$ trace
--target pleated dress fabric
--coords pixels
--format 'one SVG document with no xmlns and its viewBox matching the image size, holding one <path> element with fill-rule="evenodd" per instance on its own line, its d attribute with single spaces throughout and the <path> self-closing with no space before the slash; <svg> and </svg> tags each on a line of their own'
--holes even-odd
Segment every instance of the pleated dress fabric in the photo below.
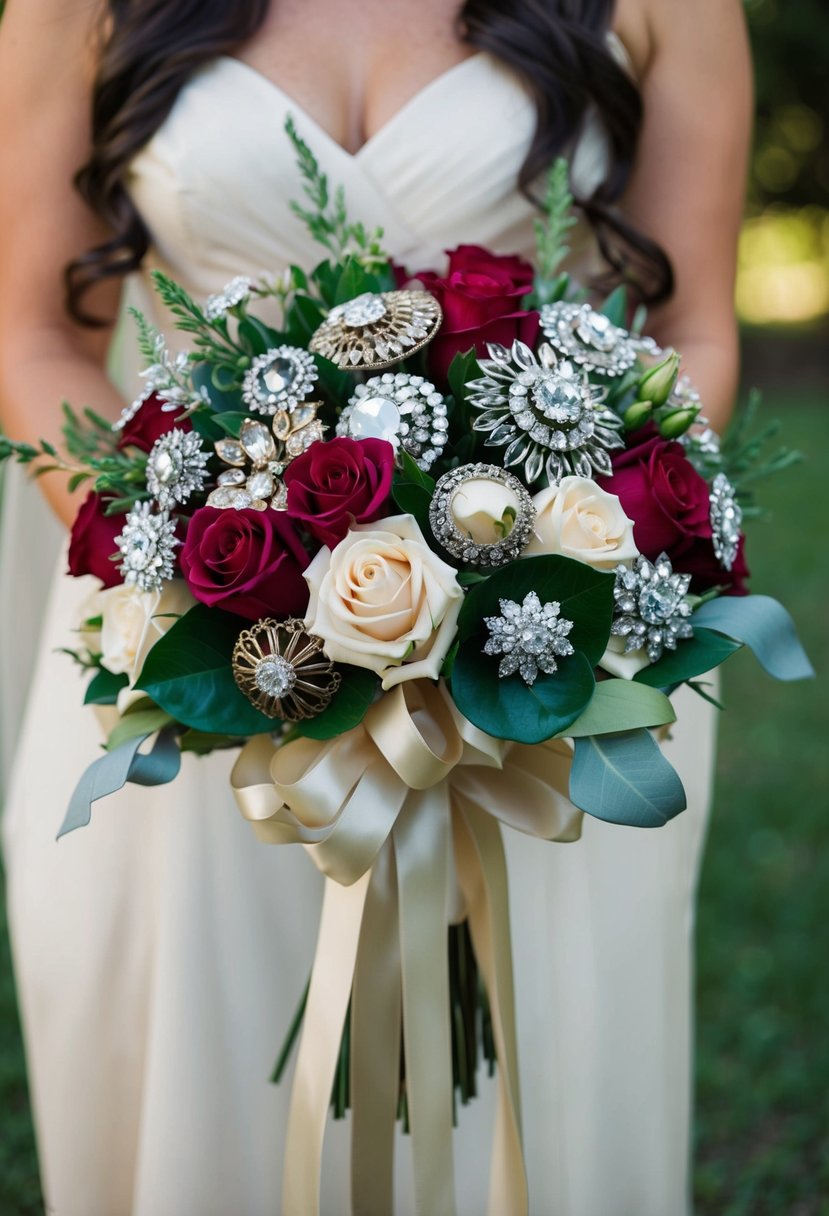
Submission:
<svg viewBox="0 0 829 1216">
<path fill-rule="evenodd" d="M 302 850 L 259 845 L 236 809 L 227 784 L 232 754 L 186 758 L 178 781 L 157 791 L 130 787 L 95 807 L 91 825 L 56 844 L 55 835 L 76 777 L 99 753 L 101 735 L 94 715 L 81 707 L 83 682 L 57 648 L 66 645 L 92 581 L 67 579 L 61 553 L 48 594 L 25 554 L 54 551 L 16 478 L 4 513 L 3 606 L 5 733 L 19 735 L 7 793 L 4 834 L 11 927 L 47 1211 L 64 1216 L 271 1216 L 278 1212 L 289 1081 L 274 1087 L 267 1079 L 310 969 L 320 908 L 321 878 Z M 690 809 L 657 832 L 626 829 L 586 818 L 581 842 L 545 845 L 511 832 L 507 837 L 525 1142 L 532 1216 L 684 1216 L 688 1209 L 693 897 L 709 799 L 714 720 L 706 703 L 685 691 L 677 696 L 678 723 L 665 750 L 685 781 Z M 237 274 L 313 265 L 321 254 L 288 205 L 302 190 L 283 124 L 289 111 L 333 183 L 343 183 L 351 216 L 384 228 L 386 248 L 408 268 L 443 268 L 446 249 L 465 242 L 532 256 L 532 208 L 515 184 L 535 124 L 534 106 L 518 80 L 487 54 L 477 54 L 425 87 L 356 154 L 347 153 L 270 81 L 234 58 L 214 60 L 185 85 L 168 119 L 132 165 L 130 189 L 153 234 L 153 260 L 201 298 Z M 481 1097 L 460 1112 L 455 1148 L 459 1216 L 484 1216 L 495 1086 L 484 1080 Z M 348 1213 L 348 1121 L 328 1128 L 322 1210 L 330 1216 Z M 601 174 L 606 151 L 600 129 L 590 122 L 572 155 L 573 179 L 584 192 Z M 126 327 L 114 347 L 113 371 L 128 399 L 137 388 L 132 336 Z M 397 1142 L 397 1213 L 414 1212 L 408 1141 Z M 29 679 L 25 645 L 8 645 L 30 628 L 42 600 L 46 617 Z M 138 277 L 124 294 L 154 315 L 145 277 Z M 576 257 L 591 256 L 583 233 Z"/>
</svg>

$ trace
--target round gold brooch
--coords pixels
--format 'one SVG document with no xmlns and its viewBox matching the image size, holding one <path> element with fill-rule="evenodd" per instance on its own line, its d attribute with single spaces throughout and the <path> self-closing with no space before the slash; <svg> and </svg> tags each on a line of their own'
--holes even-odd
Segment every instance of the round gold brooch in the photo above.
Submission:
<svg viewBox="0 0 829 1216">
<path fill-rule="evenodd" d="M 442 319 L 442 311 L 436 299 L 426 291 L 412 290 L 399 290 L 382 293 L 365 293 L 332 309 L 309 343 L 309 349 L 346 370 L 376 370 L 392 366 L 424 347 L 436 334 Z"/>
<path fill-rule="evenodd" d="M 316 716 L 328 706 L 342 679 L 322 652 L 323 640 L 306 633 L 302 619 L 292 618 L 282 621 L 266 618 L 241 633 L 235 645 L 232 657 L 232 669 L 237 685 L 252 704 L 268 717 L 289 721 L 298 721 Z"/>
</svg>

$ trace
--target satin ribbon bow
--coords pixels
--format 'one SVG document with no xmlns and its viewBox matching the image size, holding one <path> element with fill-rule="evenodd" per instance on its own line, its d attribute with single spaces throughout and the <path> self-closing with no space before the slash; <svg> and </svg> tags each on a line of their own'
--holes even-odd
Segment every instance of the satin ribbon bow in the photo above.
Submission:
<svg viewBox="0 0 829 1216">
<path fill-rule="evenodd" d="M 323 1136 L 348 1004 L 351 999 L 352 1203 L 356 1216 L 388 1216 L 393 1210 L 393 1139 L 398 1100 L 400 1028 L 402 1022 L 418 1216 L 455 1216 L 452 1150 L 452 1081 L 447 940 L 448 909 L 462 900 L 491 1007 L 499 1078 L 489 1206 L 491 1216 L 526 1216 L 527 1190 L 521 1143 L 520 1106 L 506 871 L 499 822 L 546 840 L 570 841 L 579 838 L 582 814 L 566 798 L 572 749 L 560 739 L 529 747 L 493 739 L 458 714 L 442 684 L 414 681 L 400 684 L 372 706 L 361 725 L 325 743 L 302 738 L 280 746 L 264 735 L 255 737 L 242 749 L 231 778 L 238 805 L 263 842 L 301 843 L 326 878 L 322 915 L 290 1103 L 283 1188 L 283 1216 L 318 1215 Z"/>
</svg>

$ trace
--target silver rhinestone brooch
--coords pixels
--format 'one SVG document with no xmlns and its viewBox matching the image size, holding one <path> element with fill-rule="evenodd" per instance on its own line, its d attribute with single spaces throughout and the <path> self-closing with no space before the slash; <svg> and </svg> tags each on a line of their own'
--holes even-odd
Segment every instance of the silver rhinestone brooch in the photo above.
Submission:
<svg viewBox="0 0 829 1216">
<path fill-rule="evenodd" d="M 570 473 L 591 478 L 595 473 L 611 475 L 610 450 L 624 447 L 621 418 L 603 405 L 607 390 L 591 385 L 586 374 L 569 361 L 559 361 L 551 346 L 542 343 L 537 356 L 523 342 L 515 341 L 511 349 L 488 343 L 489 358 L 479 361 L 485 376 L 469 383 L 470 401 L 480 412 L 473 422 L 473 430 L 489 433 L 485 446 L 507 446 L 502 460 L 506 467 L 523 465 L 527 483 L 534 483 L 544 472 L 552 484 Z"/>
<path fill-rule="evenodd" d="M 244 378 L 242 389 L 243 402 L 253 411 L 264 414 L 274 414 L 279 410 L 292 410 L 309 394 L 318 378 L 317 368 L 311 355 L 302 348 L 284 345 L 272 349 L 255 358 Z"/>
<path fill-rule="evenodd" d="M 337 434 L 358 439 L 373 437 L 389 441 L 395 449 L 404 448 L 424 470 L 428 469 L 441 454 L 449 436 L 446 400 L 429 381 L 420 376 L 387 372 L 359 385 L 343 410 L 337 425 Z"/>
<path fill-rule="evenodd" d="M 658 349 L 652 339 L 636 337 L 625 329 L 612 323 L 607 317 L 591 308 L 589 304 L 568 303 L 563 301 L 543 306 L 540 316 L 542 331 L 553 347 L 563 356 L 589 372 L 596 372 L 609 377 L 621 376 L 634 366 L 640 351 L 652 353 Z"/>
<path fill-rule="evenodd" d="M 645 648 L 651 663 L 658 661 L 665 649 L 675 650 L 678 640 L 692 638 L 693 629 L 689 619 L 692 609 L 687 594 L 691 579 L 689 574 L 674 573 L 668 556 L 663 552 L 654 564 L 642 556 L 636 558 L 631 568 L 619 566 L 614 589 L 615 610 L 611 634 L 625 638 L 624 653 Z"/>
<path fill-rule="evenodd" d="M 741 507 L 737 501 L 735 489 L 724 473 L 718 473 L 713 480 L 710 496 L 710 518 L 714 551 L 721 565 L 728 571 L 732 569 L 738 550 L 743 515 Z"/>
<path fill-rule="evenodd" d="M 153 515 L 151 502 L 136 503 L 127 515 L 125 524 L 115 543 L 123 556 L 118 570 L 123 574 L 125 583 L 136 587 L 142 591 L 159 590 L 163 582 L 172 578 L 174 570 L 174 549 L 179 543 L 175 536 L 175 521 L 171 520 L 166 510 Z"/>
<path fill-rule="evenodd" d="M 207 505 L 220 509 L 253 509 L 261 511 L 270 507 L 283 511 L 288 500 L 282 475 L 288 464 L 324 435 L 325 427 L 316 417 L 317 403 L 309 402 L 298 405 L 291 411 L 281 410 L 276 413 L 271 427 L 259 419 L 245 419 L 241 426 L 239 439 L 225 438 L 215 442 L 215 452 L 228 468 L 219 474 L 217 486 L 207 498 Z"/>
<path fill-rule="evenodd" d="M 204 311 L 208 320 L 214 321 L 224 317 L 226 313 L 248 299 L 251 289 L 252 281 L 248 276 L 235 276 L 220 292 L 209 296 L 206 301 Z"/>
<path fill-rule="evenodd" d="M 210 454 L 203 449 L 200 436 L 195 432 L 175 428 L 158 438 L 148 456 L 146 471 L 148 489 L 162 508 L 170 507 L 175 503 L 185 503 L 193 494 L 202 490 L 207 476 L 206 467 Z"/>
<path fill-rule="evenodd" d="M 430 523 L 434 536 L 448 553 L 465 563 L 482 566 L 497 567 L 519 557 L 531 537 L 536 512 L 529 493 L 517 477 L 499 466 L 478 463 L 460 466 L 443 475 L 437 482 L 429 510 Z M 503 529 L 503 535 L 489 544 L 477 541 L 461 527 L 453 511 L 453 500 L 465 484 L 476 480 L 487 480 L 505 487 L 513 493 L 514 507 L 509 509 L 501 521 L 493 521 L 493 531 L 497 522 Z"/>
<path fill-rule="evenodd" d="M 442 311 L 436 299 L 429 292 L 418 290 L 398 290 L 384 293 L 365 293 L 332 309 L 309 343 L 310 350 L 334 362 L 338 367 L 348 370 L 374 370 L 392 366 L 424 347 L 434 336 L 442 320 Z"/>
<path fill-rule="evenodd" d="M 485 618 L 484 622 L 491 634 L 482 651 L 489 655 L 502 655 L 498 671 L 499 679 L 509 676 L 517 671 L 528 685 L 533 685 L 539 673 L 554 674 L 558 668 L 557 659 L 574 654 L 574 649 L 567 637 L 573 627 L 573 622 L 560 616 L 560 604 L 554 600 L 542 604 L 537 594 L 533 590 L 524 597 L 523 603 L 500 598 L 501 616 Z"/>
</svg>

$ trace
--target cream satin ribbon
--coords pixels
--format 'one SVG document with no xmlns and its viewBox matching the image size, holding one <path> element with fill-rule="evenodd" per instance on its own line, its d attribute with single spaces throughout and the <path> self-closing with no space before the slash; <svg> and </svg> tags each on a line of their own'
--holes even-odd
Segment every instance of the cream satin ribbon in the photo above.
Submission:
<svg viewBox="0 0 829 1216">
<path fill-rule="evenodd" d="M 318 1215 L 324 1131 L 348 1003 L 352 998 L 352 1205 L 355 1216 L 388 1216 L 393 1210 L 393 1152 L 402 1018 L 417 1211 L 420 1216 L 455 1216 L 452 1149 L 452 1082 L 446 909 L 456 903 L 459 886 L 491 1006 L 499 1072 L 489 1211 L 492 1216 L 527 1216 L 528 1201 L 521 1143 L 519 1090 L 506 869 L 499 822 L 546 840 L 577 840 L 583 815 L 566 798 L 572 750 L 561 739 L 530 747 L 492 739 L 459 715 L 443 686 L 414 680 L 395 687 L 369 710 L 362 725 L 326 743 L 301 738 L 281 746 L 259 735 L 242 749 L 231 778 L 238 805 L 263 842 L 302 844 L 327 879 L 320 927 L 290 1103 L 283 1188 L 283 1216 Z"/>
</svg>

